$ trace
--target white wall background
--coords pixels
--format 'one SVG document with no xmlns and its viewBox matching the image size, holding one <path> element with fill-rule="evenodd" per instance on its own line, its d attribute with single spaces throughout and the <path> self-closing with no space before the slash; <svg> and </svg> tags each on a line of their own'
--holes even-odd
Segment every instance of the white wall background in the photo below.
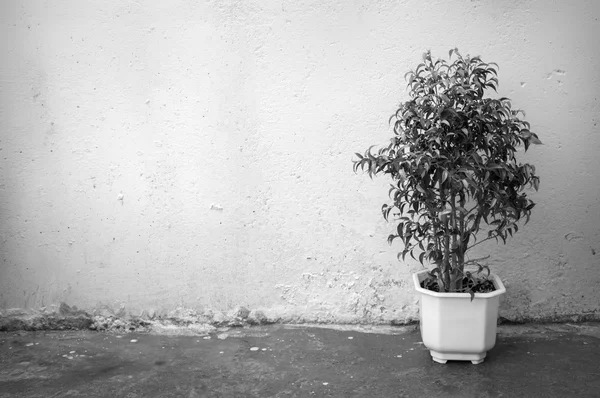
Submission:
<svg viewBox="0 0 600 398">
<path fill-rule="evenodd" d="M 430 48 L 435 56 L 446 56 L 451 47 L 500 64 L 500 93 L 527 111 L 527 119 L 546 145 L 535 147 L 522 159 L 536 164 L 542 182 L 540 192 L 530 194 L 537 203 L 532 220 L 506 246 L 480 245 L 474 256 L 492 254 L 490 264 L 510 287 L 500 314 L 511 319 L 549 318 L 571 314 L 593 314 L 600 310 L 600 192 L 598 176 L 600 143 L 599 72 L 600 1 L 469 0 L 345 1 L 62 1 L 8 0 L 0 4 L 0 308 L 37 308 L 65 302 L 89 310 L 101 305 L 123 306 L 133 313 L 152 308 L 165 312 L 178 306 L 225 311 L 238 305 L 264 310 L 272 319 L 344 322 L 402 322 L 417 316 L 409 274 L 421 266 L 396 261 L 400 243 L 389 248 L 385 239 L 394 226 L 381 220 L 380 207 L 386 200 L 388 181 L 352 173 L 352 154 L 374 144 L 384 144 L 392 134 L 386 120 L 406 97 L 403 74 L 420 62 L 421 53 Z"/>
</svg>

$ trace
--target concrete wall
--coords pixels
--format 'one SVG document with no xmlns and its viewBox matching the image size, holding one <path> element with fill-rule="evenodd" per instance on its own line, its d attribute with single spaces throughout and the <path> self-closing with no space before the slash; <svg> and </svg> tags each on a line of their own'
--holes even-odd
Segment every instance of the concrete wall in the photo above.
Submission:
<svg viewBox="0 0 600 398">
<path fill-rule="evenodd" d="M 9 0 L 0 5 L 0 88 L 0 308 L 47 308 L 65 302 L 90 311 L 105 306 L 137 313 L 142 310 L 168 311 L 178 307 L 226 311 L 237 306 L 263 310 L 272 320 L 338 322 L 405 322 L 418 314 L 409 274 L 421 266 L 397 262 L 398 241 L 390 248 L 385 239 L 394 226 L 381 220 L 380 207 L 387 199 L 387 181 L 352 173 L 352 154 L 374 144 L 384 144 L 392 134 L 386 120 L 406 96 L 403 74 L 419 62 L 424 49 L 445 57 L 451 47 L 500 64 L 500 93 L 527 111 L 527 118 L 544 143 L 521 159 L 535 163 L 542 180 L 540 192 L 530 194 L 537 203 L 532 221 L 505 246 L 480 245 L 474 256 L 491 254 L 490 266 L 506 280 L 509 290 L 500 314 L 509 319 L 553 318 L 574 314 L 594 316 L 600 308 L 600 190 L 596 171 L 600 168 L 599 52 L 600 4 L 596 1 L 333 1 L 73 1 Z"/>
</svg>

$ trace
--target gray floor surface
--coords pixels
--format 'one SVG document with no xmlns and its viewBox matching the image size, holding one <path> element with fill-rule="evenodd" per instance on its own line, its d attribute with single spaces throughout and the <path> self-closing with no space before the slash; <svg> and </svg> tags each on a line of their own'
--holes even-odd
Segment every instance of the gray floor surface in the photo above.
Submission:
<svg viewBox="0 0 600 398">
<path fill-rule="evenodd" d="M 600 397 L 600 323 L 581 324 L 500 326 L 496 345 L 482 364 L 474 365 L 469 362 L 434 363 L 421 342 L 418 326 L 400 327 L 357 327 L 275 326 L 232 329 L 208 336 L 99 333 L 89 331 L 0 333 L 0 397 L 320 397 Z"/>
</svg>

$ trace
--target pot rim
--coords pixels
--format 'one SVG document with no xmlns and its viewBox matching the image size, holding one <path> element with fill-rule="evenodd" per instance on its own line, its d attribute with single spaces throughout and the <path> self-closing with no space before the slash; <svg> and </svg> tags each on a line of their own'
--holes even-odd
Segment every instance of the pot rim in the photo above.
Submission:
<svg viewBox="0 0 600 398">
<path fill-rule="evenodd" d="M 425 289 L 420 286 L 420 283 L 430 271 L 426 269 L 426 270 L 419 271 L 413 274 L 413 280 L 416 291 L 433 297 L 448 298 L 466 298 L 471 299 L 471 293 L 449 293 L 445 292 L 441 293 Z M 502 295 L 506 293 L 506 289 L 499 276 L 492 272 L 489 277 L 492 281 L 496 289 L 492 292 L 486 293 L 474 293 L 474 298 L 487 299 Z"/>
</svg>

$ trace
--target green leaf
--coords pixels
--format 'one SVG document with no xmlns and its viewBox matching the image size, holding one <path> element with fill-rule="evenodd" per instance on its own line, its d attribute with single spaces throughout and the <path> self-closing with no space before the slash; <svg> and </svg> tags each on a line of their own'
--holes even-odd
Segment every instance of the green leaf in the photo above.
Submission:
<svg viewBox="0 0 600 398">
<path fill-rule="evenodd" d="M 538 137 L 532 134 L 529 139 L 529 143 L 537 145 L 541 145 L 543 144 L 539 139 Z"/>
<path fill-rule="evenodd" d="M 404 223 L 402 222 L 398 225 L 397 230 L 398 235 L 400 238 L 404 238 Z"/>
<path fill-rule="evenodd" d="M 449 175 L 449 174 L 448 170 L 444 169 L 442 172 L 440 183 L 443 184 L 447 179 Z"/>
</svg>

